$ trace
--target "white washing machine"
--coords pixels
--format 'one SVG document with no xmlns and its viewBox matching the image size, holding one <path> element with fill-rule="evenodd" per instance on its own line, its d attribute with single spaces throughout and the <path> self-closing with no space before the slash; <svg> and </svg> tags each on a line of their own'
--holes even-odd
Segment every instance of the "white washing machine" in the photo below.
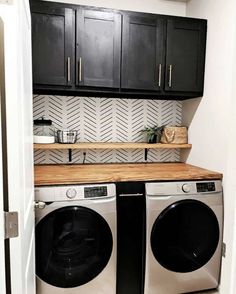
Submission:
<svg viewBox="0 0 236 294">
<path fill-rule="evenodd" d="M 147 236 L 146 241 L 146 262 L 145 285 L 145 294 L 170 294 L 185 293 L 215 288 L 219 285 L 219 280 L 221 261 L 222 237 L 223 209 L 223 203 L 222 186 L 221 181 L 204 181 L 192 182 L 170 182 L 146 183 Z"/>
<path fill-rule="evenodd" d="M 35 188 L 36 208 L 36 264 L 37 286 L 37 294 L 116 294 L 116 190 L 114 184 L 97 185 L 83 185 L 44 187 Z"/>
</svg>

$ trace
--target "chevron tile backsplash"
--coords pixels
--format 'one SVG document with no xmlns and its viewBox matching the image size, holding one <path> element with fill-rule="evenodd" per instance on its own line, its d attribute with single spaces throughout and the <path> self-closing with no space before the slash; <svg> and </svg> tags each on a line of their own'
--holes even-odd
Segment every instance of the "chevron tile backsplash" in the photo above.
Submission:
<svg viewBox="0 0 236 294">
<path fill-rule="evenodd" d="M 140 131 L 144 126 L 163 125 L 181 125 L 182 113 L 182 103 L 178 101 L 135 99 L 122 99 L 62 96 L 34 95 L 33 100 L 33 104 L 34 120 L 44 116 L 51 119 L 56 129 L 71 129 L 78 130 L 78 142 L 140 142 L 145 141 L 144 135 Z M 144 150 L 84 150 L 86 153 L 86 163 L 130 162 L 144 162 Z M 47 164 L 68 163 L 68 152 L 64 150 L 47 151 L 35 150 L 35 164 Z M 148 153 L 148 162 L 154 162 L 179 161 L 179 150 L 150 150 Z M 79 150 L 73 150 L 73 163 L 81 163 L 83 159 L 83 151 Z"/>
</svg>

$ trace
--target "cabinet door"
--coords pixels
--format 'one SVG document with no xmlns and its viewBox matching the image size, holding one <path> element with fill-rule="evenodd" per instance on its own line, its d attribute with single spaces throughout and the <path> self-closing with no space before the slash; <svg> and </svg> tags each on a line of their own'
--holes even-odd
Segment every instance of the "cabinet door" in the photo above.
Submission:
<svg viewBox="0 0 236 294">
<path fill-rule="evenodd" d="M 120 61 L 121 39 L 121 15 L 117 13 L 94 10 L 82 9 L 83 8 L 77 10 L 77 52 L 76 81 L 76 85 L 83 86 L 119 88 L 120 86 Z"/>
<path fill-rule="evenodd" d="M 142 14 L 125 14 L 123 21 L 122 57 L 122 79 L 121 88 L 126 89 L 138 89 L 156 91 L 160 90 L 162 85 L 163 61 L 163 30 L 162 19 L 157 16 Z"/>
<path fill-rule="evenodd" d="M 202 20 L 184 19 L 175 18 L 177 19 L 171 19 L 167 21 L 167 42 L 166 68 L 165 89 L 166 91 L 187 92 L 203 92 L 204 76 L 205 55 L 206 37 L 206 21 Z"/>
<path fill-rule="evenodd" d="M 41 1 L 40 4 L 32 5 L 32 34 L 33 80 L 34 84 L 68 86 L 72 85 L 73 80 L 74 54 L 74 48 L 75 44 L 74 37 L 74 29 L 73 25 L 74 19 L 74 13 L 72 9 L 64 8 L 52 8 L 54 7 L 44 5 Z"/>
</svg>

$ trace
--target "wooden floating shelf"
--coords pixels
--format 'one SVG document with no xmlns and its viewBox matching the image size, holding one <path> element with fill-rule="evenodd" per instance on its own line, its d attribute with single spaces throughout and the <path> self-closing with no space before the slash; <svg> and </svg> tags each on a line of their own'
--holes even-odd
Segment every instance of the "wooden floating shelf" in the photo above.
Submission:
<svg viewBox="0 0 236 294">
<path fill-rule="evenodd" d="M 87 143 L 65 144 L 61 144 L 57 143 L 51 144 L 34 144 L 34 149 L 48 150 L 48 149 L 52 150 L 59 149 L 91 149 L 190 149 L 192 148 L 192 144 L 167 144 L 157 143 L 153 144 L 143 143 L 109 143 L 97 142 L 95 143 Z"/>
</svg>

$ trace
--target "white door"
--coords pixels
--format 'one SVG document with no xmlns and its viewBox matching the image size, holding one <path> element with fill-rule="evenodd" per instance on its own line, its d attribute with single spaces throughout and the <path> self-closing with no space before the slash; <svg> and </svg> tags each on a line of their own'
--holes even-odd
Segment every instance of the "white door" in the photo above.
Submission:
<svg viewBox="0 0 236 294">
<path fill-rule="evenodd" d="M 33 203 L 34 199 L 33 178 L 32 117 L 32 80 L 31 57 L 31 25 L 29 5 L 28 0 L 14 0 L 8 5 L 0 4 L 0 16 L 4 22 L 5 74 L 6 122 L 6 141 L 3 135 L 3 146 L 7 143 L 7 157 L 7 170 L 5 170 L 5 175 L 7 174 L 8 201 L 9 211 L 18 211 L 19 217 L 19 236 L 9 240 L 10 267 L 6 272 L 6 276 L 10 275 L 10 283 L 6 283 L 7 289 L 10 286 L 12 294 L 35 294 L 35 288 L 34 244 L 34 210 Z M 1 242 L 3 237 L 0 229 L 0 236 Z M 5 244 L 5 249 L 7 248 L 7 244 Z"/>
<path fill-rule="evenodd" d="M 3 179 L 2 174 L 3 176 L 2 156 L 0 156 L 0 208 L 0 269 L 0 280 L 1 290 L 4 294 L 6 290 L 5 279 L 5 257 L 4 226 L 4 213 L 3 192 Z M 2 97 L 4 89 L 1 87 L 4 83 L 4 66 L 3 62 L 4 46 L 4 36 L 3 23 L 1 19 L 0 20 L 0 108 L 1 106 Z M 0 127 L 0 155 L 2 154 L 2 132 Z M 1 121 L 1 110 L 0 112 L 0 123 Z"/>
</svg>

